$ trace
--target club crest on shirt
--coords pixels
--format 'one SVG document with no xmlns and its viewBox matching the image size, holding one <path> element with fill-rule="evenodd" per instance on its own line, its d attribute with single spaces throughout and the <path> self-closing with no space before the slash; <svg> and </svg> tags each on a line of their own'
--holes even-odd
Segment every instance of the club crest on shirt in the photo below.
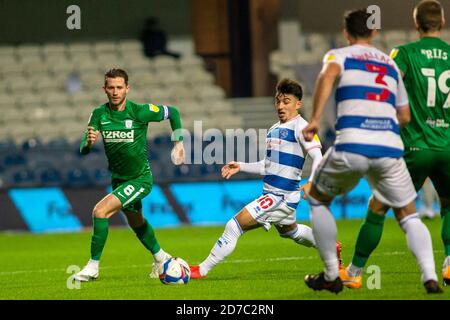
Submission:
<svg viewBox="0 0 450 320">
<path fill-rule="evenodd" d="M 130 129 L 132 128 L 132 120 L 125 120 L 125 128 Z"/>
<path fill-rule="evenodd" d="M 288 135 L 288 130 L 286 129 L 280 129 L 279 131 L 279 135 L 281 139 L 283 139 L 287 137 Z"/>
</svg>

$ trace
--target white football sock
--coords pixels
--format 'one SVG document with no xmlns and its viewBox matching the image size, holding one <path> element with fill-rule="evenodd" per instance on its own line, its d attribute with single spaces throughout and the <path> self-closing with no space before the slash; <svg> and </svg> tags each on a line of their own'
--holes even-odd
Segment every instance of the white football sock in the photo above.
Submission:
<svg viewBox="0 0 450 320">
<path fill-rule="evenodd" d="M 363 268 L 362 268 L 355 266 L 351 263 L 350 264 L 347 268 L 347 272 L 348 276 L 353 277 L 361 276 L 362 274 Z"/>
<path fill-rule="evenodd" d="M 280 235 L 282 237 L 286 238 L 290 238 L 296 242 L 298 244 L 308 247 L 315 247 L 316 243 L 314 238 L 312 229 L 308 226 L 307 225 L 297 224 L 297 226 L 295 229 Z"/>
<path fill-rule="evenodd" d="M 422 276 L 422 282 L 425 282 L 429 280 L 438 280 L 435 268 L 431 237 L 429 231 L 419 218 L 419 214 L 415 213 L 406 217 L 399 221 L 401 227 L 406 234 L 408 247 L 413 254 L 415 256 L 421 270 Z"/>
<path fill-rule="evenodd" d="M 216 265 L 225 259 L 229 255 L 234 251 L 238 239 L 243 233 L 243 232 L 235 217 L 227 222 L 225 229 L 222 235 L 212 249 L 210 254 L 200 265 L 200 274 L 204 276 Z"/>
<path fill-rule="evenodd" d="M 153 255 L 155 262 L 160 263 L 166 260 L 169 256 L 163 249 L 160 249 L 158 252 Z"/>
<path fill-rule="evenodd" d="M 328 207 L 311 197 L 308 198 L 311 210 L 311 218 L 313 234 L 316 244 L 316 246 L 325 265 L 325 280 L 332 281 L 338 277 L 339 273 L 339 265 L 336 250 L 336 243 L 337 229 L 335 221 Z"/>
<path fill-rule="evenodd" d="M 94 260 L 90 259 L 87 264 L 87 265 L 89 268 L 98 269 L 99 267 L 99 260 Z"/>
</svg>

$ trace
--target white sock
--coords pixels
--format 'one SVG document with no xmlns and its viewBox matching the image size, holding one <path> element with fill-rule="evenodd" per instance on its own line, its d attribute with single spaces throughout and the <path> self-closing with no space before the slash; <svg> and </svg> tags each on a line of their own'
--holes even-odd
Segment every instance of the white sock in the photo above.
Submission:
<svg viewBox="0 0 450 320">
<path fill-rule="evenodd" d="M 431 237 L 429 231 L 419 218 L 419 214 L 415 213 L 404 218 L 399 222 L 401 227 L 406 234 L 408 246 L 410 250 L 416 258 L 422 273 L 422 282 L 425 282 L 429 280 L 438 280 L 435 268 Z"/>
<path fill-rule="evenodd" d="M 98 269 L 99 267 L 99 260 L 94 260 L 90 259 L 87 264 L 87 265 L 89 268 Z"/>
<path fill-rule="evenodd" d="M 163 249 L 160 249 L 158 252 L 153 255 L 155 262 L 160 263 L 166 260 L 169 256 Z"/>
<path fill-rule="evenodd" d="M 339 276 L 338 261 L 336 250 L 336 243 L 337 229 L 335 221 L 328 207 L 311 197 L 308 198 L 311 209 L 311 218 L 313 234 L 316 244 L 316 246 L 325 265 L 325 279 L 328 281 L 333 281 Z"/>
<path fill-rule="evenodd" d="M 243 232 L 235 217 L 227 222 L 225 229 L 222 235 L 212 249 L 210 254 L 200 265 L 200 274 L 204 276 L 216 265 L 225 259 L 229 255 L 234 251 L 238 239 L 243 233 Z"/>
<path fill-rule="evenodd" d="M 314 238 L 312 229 L 308 226 L 307 225 L 297 224 L 297 226 L 295 229 L 280 235 L 282 237 L 286 238 L 290 238 L 296 242 L 298 244 L 308 247 L 315 247 L 316 243 Z"/>
<path fill-rule="evenodd" d="M 353 277 L 361 276 L 363 268 L 362 268 L 355 266 L 352 263 L 346 268 L 348 276 Z"/>
</svg>

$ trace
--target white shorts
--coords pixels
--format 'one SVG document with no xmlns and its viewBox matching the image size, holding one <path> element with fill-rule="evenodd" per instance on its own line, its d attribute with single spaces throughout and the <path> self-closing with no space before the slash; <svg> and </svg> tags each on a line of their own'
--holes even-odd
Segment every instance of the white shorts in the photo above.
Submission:
<svg viewBox="0 0 450 320">
<path fill-rule="evenodd" d="M 347 193 L 357 185 L 361 177 L 365 177 L 369 184 L 375 197 L 384 204 L 394 208 L 400 208 L 405 206 L 416 198 L 417 195 L 408 170 L 403 158 L 368 158 L 362 155 L 341 151 L 337 152 L 334 148 L 330 148 L 325 155 L 315 174 L 313 182 L 317 189 L 322 193 L 329 196 L 334 196 Z"/>
<path fill-rule="evenodd" d="M 262 224 L 265 230 L 268 231 L 273 223 L 280 226 L 290 225 L 296 222 L 296 210 L 293 208 L 288 206 L 286 202 L 283 197 L 268 193 L 268 194 L 263 195 L 246 205 L 245 207 L 256 221 L 261 224 Z"/>
</svg>

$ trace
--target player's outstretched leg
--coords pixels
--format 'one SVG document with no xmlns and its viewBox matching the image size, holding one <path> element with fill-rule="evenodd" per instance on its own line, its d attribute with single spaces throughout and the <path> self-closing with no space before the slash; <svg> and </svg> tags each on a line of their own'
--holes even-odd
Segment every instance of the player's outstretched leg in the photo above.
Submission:
<svg viewBox="0 0 450 320">
<path fill-rule="evenodd" d="M 325 265 L 325 271 L 315 275 L 306 275 L 304 280 L 308 287 L 314 290 L 327 290 L 338 294 L 344 288 L 341 280 L 339 277 L 339 265 L 336 250 L 336 238 L 337 230 L 335 221 L 327 205 L 315 199 L 311 194 L 308 199 L 311 209 L 311 220 L 313 227 L 314 238 L 322 260 Z"/>
<path fill-rule="evenodd" d="M 97 279 L 99 275 L 99 262 L 107 239 L 109 226 L 109 218 L 100 218 L 93 216 L 93 233 L 91 239 L 91 258 L 83 269 L 74 276 L 74 279 L 80 281 L 89 281 Z"/>
<path fill-rule="evenodd" d="M 159 243 L 156 238 L 154 230 L 150 224 L 144 218 L 144 223 L 138 227 L 132 228 L 138 238 L 145 248 L 151 252 L 153 256 L 154 261 L 150 275 L 151 278 L 159 278 L 159 271 L 160 267 L 167 259 L 171 258 L 171 255 L 167 253 L 161 248 Z"/>
<path fill-rule="evenodd" d="M 122 205 L 119 199 L 114 194 L 109 194 L 96 205 L 92 213 L 93 217 L 93 233 L 91 239 L 91 258 L 85 267 L 79 272 L 75 274 L 74 279 L 80 281 L 90 281 L 98 278 L 99 274 L 99 262 L 107 239 L 109 226 L 109 218 L 117 212 L 119 211 Z"/>
<path fill-rule="evenodd" d="M 361 287 L 362 283 L 362 271 L 369 257 L 379 244 L 383 231 L 385 216 L 380 213 L 383 212 L 387 212 L 388 207 L 383 208 L 382 204 L 372 198 L 369 205 L 372 208 L 369 208 L 364 222 L 361 226 L 357 239 L 354 253 L 351 264 L 345 269 L 340 269 L 340 277 L 346 287 L 353 289 L 357 289 Z M 375 205 L 377 208 L 376 212 L 372 209 Z"/>
<path fill-rule="evenodd" d="M 406 216 L 400 219 L 399 223 L 401 227 L 406 234 L 408 246 L 413 255 L 415 256 L 421 270 L 422 276 L 421 278 L 428 293 L 441 293 L 443 292 L 437 281 L 438 279 L 435 270 L 434 258 L 433 253 L 431 237 L 429 231 L 420 219 L 418 213 L 414 213 Z"/>
<path fill-rule="evenodd" d="M 235 216 L 234 218 L 228 221 L 225 227 L 225 229 L 222 235 L 218 240 L 212 249 L 209 255 L 200 265 L 196 266 L 191 266 L 191 278 L 195 279 L 205 277 L 210 270 L 216 265 L 222 261 L 234 251 L 237 242 L 239 238 L 244 232 Z"/>
<path fill-rule="evenodd" d="M 128 223 L 136 235 L 139 240 L 148 251 L 150 251 L 154 258 L 154 262 L 152 266 L 152 270 L 149 276 L 152 278 L 159 278 L 159 270 L 164 261 L 172 257 L 161 248 L 159 243 L 157 239 L 153 228 L 144 217 L 142 213 L 141 204 L 137 203 L 134 208 L 129 209 L 124 211 L 128 221 Z"/>
</svg>

